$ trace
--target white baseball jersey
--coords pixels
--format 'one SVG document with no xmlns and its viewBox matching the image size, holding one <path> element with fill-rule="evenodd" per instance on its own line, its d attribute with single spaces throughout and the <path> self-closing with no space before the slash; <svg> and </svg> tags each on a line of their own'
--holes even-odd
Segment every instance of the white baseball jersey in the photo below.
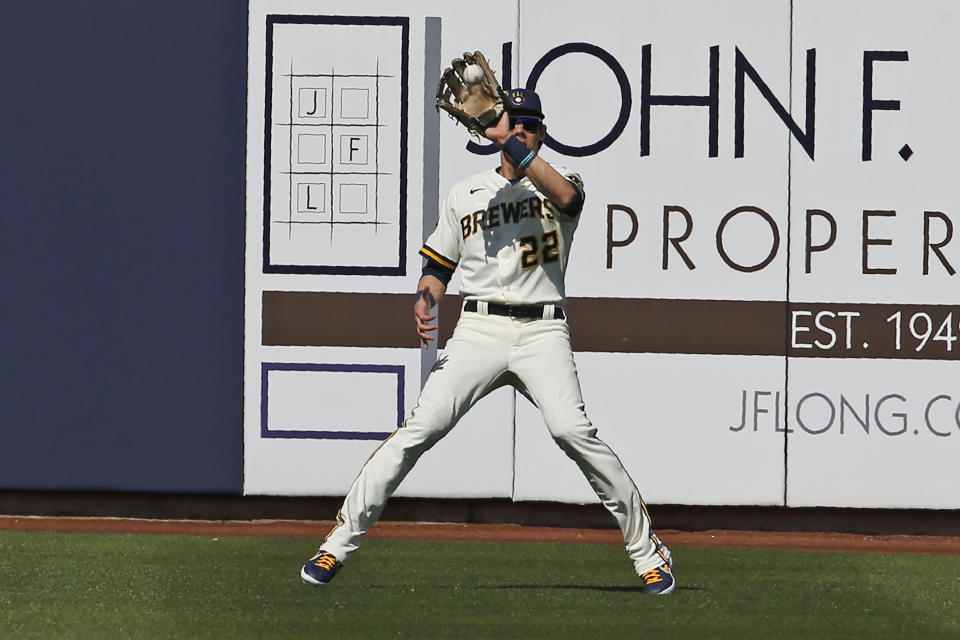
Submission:
<svg viewBox="0 0 960 640">
<path fill-rule="evenodd" d="M 465 299 L 512 304 L 563 304 L 565 300 L 564 278 L 572 239 L 579 220 L 579 211 L 564 213 L 545 197 L 527 177 L 512 182 L 492 169 L 459 181 L 450 191 L 441 211 L 437 227 L 428 238 L 420 253 L 450 269 L 461 268 L 461 294 Z M 578 175 L 559 167 L 553 167 L 564 176 L 583 194 L 582 181 Z"/>
</svg>

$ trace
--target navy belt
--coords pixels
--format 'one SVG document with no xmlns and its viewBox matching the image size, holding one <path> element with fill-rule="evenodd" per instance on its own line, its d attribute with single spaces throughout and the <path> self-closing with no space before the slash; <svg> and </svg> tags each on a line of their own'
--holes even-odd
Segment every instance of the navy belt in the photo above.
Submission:
<svg viewBox="0 0 960 640">
<path fill-rule="evenodd" d="M 544 305 L 509 305 L 491 302 L 487 303 L 487 313 L 490 315 L 495 315 L 521 319 L 543 319 L 544 309 Z M 468 300 L 464 305 L 463 310 L 467 312 L 477 312 L 478 305 L 476 300 Z M 555 306 L 553 318 L 561 320 L 565 319 L 564 310 L 559 306 Z"/>
</svg>

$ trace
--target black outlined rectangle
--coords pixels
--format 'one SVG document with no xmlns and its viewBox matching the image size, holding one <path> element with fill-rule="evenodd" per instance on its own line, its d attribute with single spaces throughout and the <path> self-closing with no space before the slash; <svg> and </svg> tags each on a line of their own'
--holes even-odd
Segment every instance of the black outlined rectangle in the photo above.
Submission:
<svg viewBox="0 0 960 640">
<path fill-rule="evenodd" d="M 275 15 L 266 15 L 266 52 L 264 140 L 264 202 L 263 273 L 304 274 L 387 275 L 394 276 L 405 276 L 407 216 L 407 171 L 409 63 L 409 17 Z M 344 25 L 400 27 L 400 104 L 399 141 L 398 246 L 396 266 L 326 265 L 282 264 L 271 259 L 271 225 L 277 221 L 271 221 L 271 159 L 273 120 L 273 79 L 274 27 L 281 24 L 304 25 Z M 332 232 L 335 223 L 332 210 L 329 223 Z M 295 113 L 291 112 L 290 123 L 293 127 Z M 372 124 L 375 135 L 379 128 L 377 124 Z M 375 218 L 374 224 L 383 224 Z M 331 166 L 330 176 L 332 181 L 333 174 Z M 374 172 L 379 171 L 379 167 L 374 167 Z"/>
<path fill-rule="evenodd" d="M 342 364 L 313 364 L 271 363 L 263 362 L 261 366 L 261 438 L 312 439 L 356 440 L 382 440 L 388 437 L 393 431 L 370 431 L 358 430 L 347 425 L 343 429 L 327 430 L 292 428 L 281 429 L 269 427 L 269 373 L 273 371 L 298 372 L 365 373 L 383 374 L 396 377 L 396 428 L 399 428 L 403 420 L 405 369 L 402 365 Z"/>
</svg>

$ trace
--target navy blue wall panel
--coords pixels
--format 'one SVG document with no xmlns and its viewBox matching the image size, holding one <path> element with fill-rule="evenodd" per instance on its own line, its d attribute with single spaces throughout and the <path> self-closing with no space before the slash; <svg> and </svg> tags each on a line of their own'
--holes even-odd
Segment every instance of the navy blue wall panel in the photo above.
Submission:
<svg viewBox="0 0 960 640">
<path fill-rule="evenodd" d="M 88 489 L 238 493 L 242 490 L 242 374 L 247 5 L 239 0 L 170 1 L 166 0 L 58 1 L 5 2 L 0 5 L 0 279 L 0 489 Z"/>
</svg>

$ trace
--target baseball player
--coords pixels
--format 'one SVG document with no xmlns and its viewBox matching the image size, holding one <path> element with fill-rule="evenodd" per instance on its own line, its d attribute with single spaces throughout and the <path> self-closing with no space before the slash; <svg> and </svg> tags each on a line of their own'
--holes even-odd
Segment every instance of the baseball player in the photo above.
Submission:
<svg viewBox="0 0 960 640">
<path fill-rule="evenodd" d="M 585 413 L 566 320 L 564 276 L 573 237 L 585 200 L 584 184 L 578 174 L 553 166 L 538 156 L 547 131 L 538 94 L 518 88 L 506 94 L 506 110 L 482 133 L 501 148 L 500 166 L 459 181 L 448 193 L 438 224 L 420 251 L 426 260 L 413 309 L 416 328 L 424 346 L 435 339 L 434 308 L 456 268 L 461 269 L 463 306 L 460 320 L 424 386 L 410 417 L 369 458 L 346 496 L 334 527 L 318 552 L 301 569 L 301 580 L 310 585 L 327 585 L 361 543 L 361 539 L 379 517 L 386 502 L 422 454 L 443 437 L 478 400 L 500 386 L 511 385 L 541 409 L 546 425 L 558 445 L 579 467 L 621 529 L 627 551 L 647 593 L 670 594 L 676 587 L 670 552 L 655 535 L 639 491 L 618 458 L 599 437 Z"/>
</svg>

